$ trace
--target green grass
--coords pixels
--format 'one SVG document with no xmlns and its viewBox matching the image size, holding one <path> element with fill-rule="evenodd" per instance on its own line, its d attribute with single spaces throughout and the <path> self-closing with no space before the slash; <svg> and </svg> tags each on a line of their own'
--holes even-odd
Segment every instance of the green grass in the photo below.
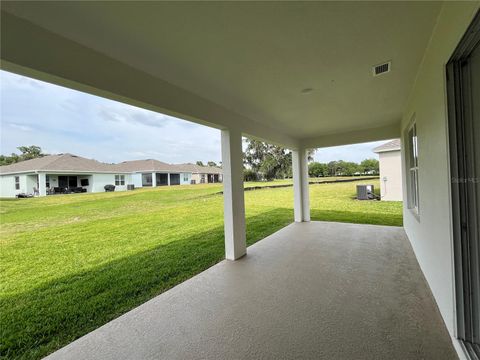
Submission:
<svg viewBox="0 0 480 360">
<path fill-rule="evenodd" d="M 219 193 L 222 185 L 197 185 L 168 188 L 145 189 L 119 193 L 77 194 L 15 200 L 0 200 L 1 232 L 0 273 L 0 304 L 1 356 L 7 358 L 37 359 L 55 350 L 224 259 L 222 197 Z M 356 183 L 310 185 L 312 220 L 323 220 L 392 225 L 402 225 L 401 203 L 389 202 L 357 201 L 353 199 Z M 289 187 L 245 192 L 247 224 L 247 243 L 250 245 L 290 223 L 293 218 L 293 189 Z M 378 180 L 368 182 L 378 186 Z"/>
</svg>

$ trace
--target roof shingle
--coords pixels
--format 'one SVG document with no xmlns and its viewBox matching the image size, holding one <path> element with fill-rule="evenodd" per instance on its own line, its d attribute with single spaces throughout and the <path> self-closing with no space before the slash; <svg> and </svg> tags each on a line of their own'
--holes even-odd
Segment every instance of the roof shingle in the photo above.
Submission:
<svg viewBox="0 0 480 360">
<path fill-rule="evenodd" d="M 401 150 L 401 140 L 399 139 L 394 139 L 375 148 L 372 150 L 376 153 L 387 152 L 392 151 L 396 151 Z"/>
<path fill-rule="evenodd" d="M 49 155 L 4 166 L 0 166 L 0 174 L 15 173 L 34 171 L 69 171 L 76 172 L 74 171 L 83 172 L 113 172 L 118 171 L 113 164 L 102 163 L 96 160 L 85 158 L 67 153 L 65 154 Z"/>
<path fill-rule="evenodd" d="M 13 164 L 4 166 L 0 166 L 0 174 L 6 174 L 41 171 L 60 171 L 83 172 L 104 172 L 113 173 L 150 172 L 188 172 L 197 173 L 222 174 L 222 169 L 217 167 L 201 166 L 193 164 L 169 164 L 153 159 L 127 161 L 117 164 L 109 164 L 66 153 L 67 154 L 48 155 L 38 158 L 23 161 Z"/>
</svg>

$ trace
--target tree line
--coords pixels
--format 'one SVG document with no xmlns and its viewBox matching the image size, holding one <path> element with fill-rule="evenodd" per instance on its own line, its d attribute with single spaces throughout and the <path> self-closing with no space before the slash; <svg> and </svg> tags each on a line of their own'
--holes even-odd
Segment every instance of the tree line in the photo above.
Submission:
<svg viewBox="0 0 480 360">
<path fill-rule="evenodd" d="M 253 139 L 245 138 L 246 147 L 243 154 L 244 166 L 244 181 L 254 181 L 263 180 L 270 181 L 274 179 L 292 178 L 292 152 L 285 148 Z M 361 163 L 349 162 L 341 160 L 325 163 L 313 162 L 313 157 L 315 150 L 308 151 L 309 171 L 309 176 L 314 177 L 339 176 L 350 176 L 368 174 L 378 174 L 379 170 L 379 164 L 377 159 L 365 159 Z"/>
<path fill-rule="evenodd" d="M 379 164 L 378 160 L 374 159 L 365 159 L 359 163 L 343 161 L 343 160 L 336 161 L 332 161 L 327 163 L 313 162 L 309 163 L 309 176 L 312 177 L 341 176 L 351 176 L 369 174 L 379 174 Z"/>
</svg>

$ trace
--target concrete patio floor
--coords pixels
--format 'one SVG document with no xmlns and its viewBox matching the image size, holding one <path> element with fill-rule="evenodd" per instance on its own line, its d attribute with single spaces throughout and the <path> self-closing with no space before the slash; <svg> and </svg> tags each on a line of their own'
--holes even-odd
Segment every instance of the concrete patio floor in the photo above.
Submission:
<svg viewBox="0 0 480 360">
<path fill-rule="evenodd" d="M 298 359 L 436 359 L 457 359 L 448 334 L 404 232 L 402 228 L 381 226 L 320 222 L 292 224 L 248 248 L 248 255 L 237 262 L 224 261 L 179 285 L 50 355 L 48 359 Z"/>
</svg>

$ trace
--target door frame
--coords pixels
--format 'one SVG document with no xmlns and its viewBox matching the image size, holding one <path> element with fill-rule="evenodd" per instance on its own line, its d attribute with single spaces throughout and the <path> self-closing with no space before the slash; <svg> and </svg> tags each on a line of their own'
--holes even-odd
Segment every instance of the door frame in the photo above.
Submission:
<svg viewBox="0 0 480 360">
<path fill-rule="evenodd" d="M 448 119 L 449 147 L 452 219 L 453 231 L 452 235 L 454 255 L 455 292 L 457 337 L 466 351 L 472 359 L 480 359 L 480 346 L 479 321 L 480 307 L 477 303 L 480 296 L 480 290 L 475 281 L 471 281 L 475 276 L 475 271 L 480 271 L 479 238 L 479 223 L 478 216 L 480 210 L 475 201 L 471 201 L 477 190 L 470 182 L 475 183 L 475 179 L 479 174 L 474 174 L 472 158 L 475 151 L 473 133 L 469 128 L 472 124 L 471 103 L 472 99 L 470 85 L 470 70 L 469 59 L 474 50 L 480 48 L 480 12 L 479 10 L 446 66 Z"/>
</svg>

